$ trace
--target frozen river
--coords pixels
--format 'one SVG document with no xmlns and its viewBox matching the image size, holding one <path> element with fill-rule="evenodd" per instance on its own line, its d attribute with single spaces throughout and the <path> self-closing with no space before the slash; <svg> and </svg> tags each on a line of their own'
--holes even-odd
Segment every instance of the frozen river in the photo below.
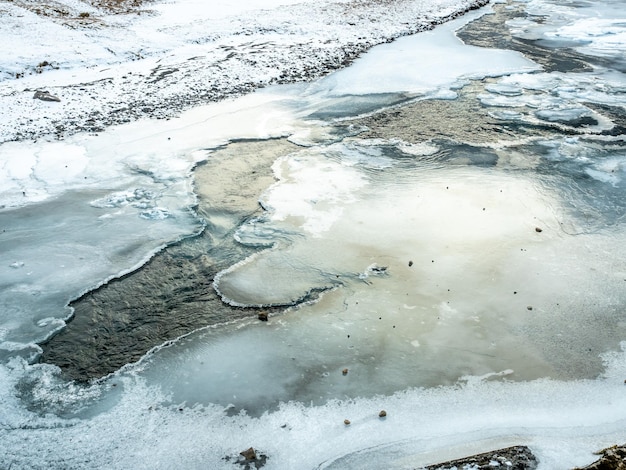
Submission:
<svg viewBox="0 0 626 470">
<path fill-rule="evenodd" d="M 94 132 L 69 133 L 54 141 L 26 126 L 37 140 L 7 141 L 0 145 L 0 436 L 1 468 L 177 468 L 239 468 L 239 452 L 252 446 L 268 458 L 264 468 L 411 468 L 517 443 L 529 446 L 543 469 L 564 469 L 593 462 L 595 450 L 626 441 L 625 355 L 626 325 L 626 143 L 626 72 L 624 2 L 562 4 L 535 0 L 493 4 L 428 30 L 372 48 L 348 67 L 314 81 L 271 86 L 243 96 L 195 107 L 167 120 L 142 119 Z M 274 2 L 278 13 L 272 44 L 259 47 L 280 66 L 270 51 L 293 40 L 293 2 Z M 452 3 L 426 8 L 408 1 L 405 14 L 416 10 L 435 21 L 466 6 Z M 117 63 L 103 51 L 97 62 L 126 75 L 133 62 Z M 248 15 L 261 5 L 253 5 L 211 19 L 226 28 L 228 15 Z M 164 36 L 184 23 L 188 0 L 174 24 L 158 26 Z M 54 75 L 58 92 L 73 69 Z M 18 106 L 18 92 L 2 97 L 5 106 Z M 166 60 L 175 61 L 190 51 L 181 45 Z M 165 87 L 160 93 L 166 101 L 181 91 Z M 401 8 L 383 19 L 393 24 L 403 15 Z M 372 26 L 360 40 L 374 40 L 379 31 Z M 25 79 L 42 85 L 46 73 Z"/>
</svg>

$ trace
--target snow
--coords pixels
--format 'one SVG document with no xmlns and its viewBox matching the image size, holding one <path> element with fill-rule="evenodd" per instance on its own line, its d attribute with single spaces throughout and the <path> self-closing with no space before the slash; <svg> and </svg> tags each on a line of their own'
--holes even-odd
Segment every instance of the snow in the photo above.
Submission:
<svg viewBox="0 0 626 470">
<path fill-rule="evenodd" d="M 588 132 L 609 130 L 610 122 L 586 104 L 624 106 L 622 73 L 604 66 L 579 74 L 546 73 L 517 53 L 463 46 L 452 32 L 482 10 L 428 32 L 378 47 L 346 69 L 314 83 L 274 88 L 182 111 L 198 101 L 164 111 L 176 98 L 216 87 L 220 99 L 278 80 L 281 72 L 301 68 L 302 78 L 319 75 L 343 61 L 342 47 L 362 48 L 427 26 L 469 5 L 458 1 L 377 3 L 264 1 L 210 3 L 182 0 L 152 4 L 139 15 L 112 15 L 77 1 L 63 3 L 74 16 L 87 11 L 99 21 L 67 28 L 68 19 L 37 16 L 17 2 L 0 3 L 1 74 L 0 226 L 0 468 L 233 468 L 239 452 L 252 446 L 270 457 L 265 468 L 410 468 L 514 444 L 530 445 L 544 470 L 584 465 L 596 459 L 592 452 L 626 440 L 626 345 L 601 355 L 602 371 L 598 378 L 576 379 L 589 373 L 560 366 L 587 367 L 585 345 L 594 344 L 624 305 L 624 235 L 618 223 L 589 228 L 582 221 L 619 217 L 611 198 L 621 198 L 626 161 L 617 144 L 610 154 L 576 137 L 536 140 L 540 158 L 553 164 L 549 178 L 527 178 L 523 171 L 539 164 L 516 160 L 515 150 L 495 145 L 494 153 L 509 159 L 490 172 L 462 153 L 441 165 L 438 144 L 375 140 L 341 143 L 316 120 L 329 109 L 350 117 L 414 97 L 456 98 L 455 90 L 470 78 L 493 78 L 481 100 L 497 118 L 565 125 L 581 116 L 596 118 Z M 192 209 L 195 199 L 190 171 L 219 147 L 237 139 L 288 137 L 306 146 L 274 164 L 277 182 L 262 196 L 267 215 L 243 225 L 236 234 L 241 242 L 274 247 L 224 271 L 215 282 L 231 304 L 289 304 L 313 287 L 327 290 L 320 300 L 265 323 L 243 321 L 199 331 L 149 352 L 142 360 L 85 387 L 61 379 L 55 366 L 31 363 L 40 351 L 36 343 L 59 331 L 70 314 L 68 301 L 100 283 L 138 267 L 164 245 L 197 232 L 203 225 Z M 574 5 L 531 0 L 524 6 L 545 18 L 510 22 L 514 35 L 553 44 L 567 42 L 582 52 L 619 63 L 624 57 L 621 2 Z M 136 108 L 143 100 L 169 120 L 123 115 L 134 122 L 107 127 L 105 119 L 88 132 L 75 133 L 96 110 L 107 116 L 120 107 Z M 592 182 L 580 200 L 567 198 L 574 191 L 554 183 L 573 175 Z M 48 134 L 70 118 L 83 122 L 56 141 Z M 35 88 L 61 95 L 59 104 L 32 100 Z M 569 358 L 551 355 L 552 347 L 573 339 Z M 306 71 L 321 60 L 327 61 L 323 70 Z M 414 356 L 421 358 L 405 367 L 400 359 Z M 430 366 L 447 364 L 450 375 Z M 144 97 L 144 85 L 160 78 Z M 18 141 L 20 131 L 37 139 Z"/>
<path fill-rule="evenodd" d="M 180 404 L 167 406 L 158 390 L 130 377 L 117 377 L 108 402 L 95 416 L 79 419 L 61 419 L 24 412 L 13 394 L 7 393 L 20 375 L 19 367 L 0 369 L 3 403 L 3 427 L 12 431 L 2 433 L 3 459 L 17 468 L 85 468 L 102 465 L 112 469 L 129 468 L 170 468 L 182 464 L 189 468 L 233 468 L 239 452 L 251 446 L 270 457 L 265 469 L 298 468 L 413 468 L 438 462 L 441 456 L 453 458 L 514 444 L 524 444 L 531 447 L 540 460 L 540 469 L 565 469 L 590 463 L 598 457 L 589 452 L 623 441 L 626 422 L 623 378 L 625 373 L 623 352 L 607 356 L 607 373 L 602 379 L 567 383 L 547 380 L 518 383 L 475 379 L 453 387 L 408 390 L 391 396 L 333 402 L 323 406 L 311 407 L 296 403 L 284 404 L 276 411 L 255 419 L 242 415 L 227 416 L 221 407 Z M 88 402 L 96 397 L 87 389 L 79 399 L 72 387 L 53 391 L 61 401 L 70 397 Z M 54 382 L 48 371 L 41 367 L 36 373 Z M 388 412 L 383 421 L 377 415 L 382 408 Z M 351 425 L 347 428 L 342 421 L 350 418 Z"/>
<path fill-rule="evenodd" d="M 271 83 L 311 79 L 334 70 L 372 45 L 427 28 L 473 5 L 469 0 L 439 0 L 435 2 L 404 0 L 391 5 L 340 0 L 326 0 L 321 2 L 261 1 L 220 4 L 188 1 L 150 3 L 133 13 L 117 15 L 95 10 L 82 2 L 57 3 L 69 13 L 65 16 L 38 16 L 21 2 L 3 3 L 0 7 L 2 18 L 0 35 L 9 52 L 0 56 L 0 78 L 3 84 L 0 97 L 4 118 L 0 125 L 0 141 L 39 137 L 46 134 L 65 135 L 81 130 L 99 131 L 112 123 L 126 122 L 144 117 L 162 118 L 177 116 L 181 110 L 229 96 L 236 96 Z M 33 99 L 33 91 L 44 89 L 61 99 L 60 103 L 44 103 Z M 78 17 L 83 10 L 91 13 L 88 19 Z"/>
</svg>

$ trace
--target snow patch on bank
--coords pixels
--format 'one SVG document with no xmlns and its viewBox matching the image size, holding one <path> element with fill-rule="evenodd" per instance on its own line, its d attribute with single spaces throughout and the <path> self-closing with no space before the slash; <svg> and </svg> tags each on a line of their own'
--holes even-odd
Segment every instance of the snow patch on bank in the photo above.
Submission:
<svg viewBox="0 0 626 470">
<path fill-rule="evenodd" d="M 0 59 L 0 78 L 3 82 L 0 105 L 5 110 L 0 127 L 0 141 L 34 138 L 49 134 L 60 137 L 80 131 L 99 132 L 110 124 L 133 121 L 144 117 L 169 118 L 192 106 L 246 93 L 272 83 L 309 80 L 341 67 L 373 45 L 429 28 L 478 4 L 471 0 L 440 0 L 433 2 L 415 0 L 387 3 L 337 0 L 295 2 L 291 0 L 231 3 L 225 10 L 213 3 L 190 1 L 148 4 L 150 10 L 126 15 L 112 15 L 84 5 L 90 19 L 81 18 L 76 2 L 57 2 L 68 10 L 67 18 L 38 15 L 14 2 L 1 4 L 0 43 L 10 46 Z M 33 99 L 35 90 L 45 90 L 59 98 L 60 102 L 45 102 Z"/>
</svg>

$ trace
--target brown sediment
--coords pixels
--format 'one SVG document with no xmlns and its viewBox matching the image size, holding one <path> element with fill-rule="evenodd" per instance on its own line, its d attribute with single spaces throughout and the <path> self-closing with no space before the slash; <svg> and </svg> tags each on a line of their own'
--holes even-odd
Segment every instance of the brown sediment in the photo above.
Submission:
<svg viewBox="0 0 626 470">
<path fill-rule="evenodd" d="M 152 348 L 202 327 L 258 314 L 256 310 L 232 307 L 223 303 L 212 287 L 213 278 L 220 271 L 251 254 L 254 250 L 238 244 L 233 237 L 233 232 L 243 221 L 259 212 L 258 197 L 274 180 L 270 164 L 277 158 L 297 148 L 285 140 L 236 142 L 211 155 L 208 161 L 195 170 L 196 191 L 198 195 L 197 213 L 206 220 L 210 227 L 198 236 L 169 246 L 155 256 L 139 270 L 115 280 L 85 295 L 70 304 L 76 313 L 65 329 L 45 343 L 40 361 L 58 365 L 66 377 L 79 381 L 86 381 L 104 376 L 117 370 L 124 365 L 136 361 Z M 265 314 L 273 309 L 264 309 Z"/>
<path fill-rule="evenodd" d="M 477 145 L 492 142 L 519 137 L 519 130 L 513 131 L 505 126 L 498 120 L 489 116 L 489 109 L 482 106 L 477 97 L 477 92 L 483 91 L 484 85 L 483 81 L 476 81 L 458 91 L 458 98 L 454 100 L 425 100 L 380 112 L 352 122 L 370 129 L 359 136 L 363 138 L 375 138 L 400 139 L 410 143 L 415 143 L 444 138 Z"/>
</svg>

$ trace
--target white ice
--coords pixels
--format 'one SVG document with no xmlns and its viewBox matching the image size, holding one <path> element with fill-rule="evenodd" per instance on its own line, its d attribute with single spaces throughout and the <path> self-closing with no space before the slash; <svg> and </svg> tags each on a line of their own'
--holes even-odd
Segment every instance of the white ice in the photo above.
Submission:
<svg viewBox="0 0 626 470">
<path fill-rule="evenodd" d="M 596 380 L 559 381 L 543 379 L 515 382 L 506 380 L 508 367 L 484 377 L 470 376 L 451 386 L 384 391 L 391 394 L 333 401 L 323 405 L 291 402 L 258 417 L 230 415 L 224 404 L 239 398 L 227 396 L 229 384 L 254 404 L 266 397 L 290 397 L 290 386 L 299 381 L 305 390 L 307 376 L 348 389 L 354 378 L 365 384 L 357 363 L 345 377 L 339 372 L 346 350 L 337 353 L 335 368 L 326 370 L 315 363 L 319 352 L 301 336 L 316 327 L 315 318 L 292 315 L 263 325 L 231 324 L 227 332 L 206 330 L 149 354 L 143 361 L 85 389 L 59 379 L 52 365 L 30 365 L 18 357 L 0 366 L 0 466 L 15 468 L 233 468 L 239 452 L 252 446 L 269 456 L 267 470 L 298 468 L 409 468 L 512 444 L 528 444 L 539 458 L 541 470 L 579 467 L 596 459 L 592 452 L 626 440 L 625 352 L 604 354 L 606 372 Z M 468 69 L 452 67 L 431 82 L 407 76 L 398 81 L 380 79 L 378 88 L 366 80 L 360 89 L 350 89 L 351 71 L 324 81 L 322 87 L 312 86 L 306 100 L 279 89 L 187 112 L 181 118 L 156 122 L 147 120 L 109 130 L 97 136 L 78 135 L 58 143 L 43 141 L 2 144 L 0 223 L 13 233 L 4 235 L 0 266 L 4 305 L 0 325 L 0 347 L 9 355 L 60 326 L 66 300 L 109 276 L 133 267 L 159 245 L 196 229 L 197 220 L 185 210 L 193 201 L 189 172 L 194 163 L 211 156 L 207 150 L 237 138 L 270 138 L 305 131 L 312 125 L 298 120 L 337 93 L 392 92 L 447 92 L 463 79 L 527 70 L 528 63 L 517 54 L 491 51 L 481 58 L 500 62 L 484 68 L 461 59 L 463 52 L 480 53 L 457 42 L 444 26 L 450 38 L 441 54 L 456 58 Z M 451 208 L 471 228 L 468 243 L 484 244 L 491 232 L 507 235 L 506 229 L 523 231 L 523 242 L 533 243 L 536 211 L 542 211 L 538 220 L 553 229 L 557 207 L 539 204 L 545 193 L 516 180 L 512 197 L 486 215 L 490 223 L 482 225 L 470 216 L 490 191 L 507 178 L 482 185 L 474 173 L 474 179 L 457 178 L 467 197 L 448 195 L 435 178 L 424 186 L 438 203 L 426 212 L 425 222 L 443 224 L 440 249 L 456 237 L 453 221 L 437 219 L 438 208 Z M 601 287 L 606 279 L 621 285 L 626 275 L 622 259 L 615 256 L 612 234 L 577 238 L 576 250 L 550 252 L 566 236 L 546 230 L 548 242 L 536 241 L 538 258 L 551 261 L 541 268 L 553 279 L 563 283 L 579 269 L 595 273 L 574 297 L 583 299 L 590 285 Z M 274 224 L 291 224 L 321 243 L 339 221 L 332 207 L 337 201 L 315 192 L 315 186 L 294 185 L 300 199 L 279 193 L 293 172 L 265 195 L 274 206 Z M 353 259 L 353 285 L 387 285 L 392 292 L 391 276 L 413 253 L 401 252 L 390 269 L 390 277 L 377 277 L 369 267 L 389 259 Z M 351 310 L 351 323 L 332 320 L 311 335 L 322 344 L 337 345 L 331 336 L 354 326 L 367 337 L 387 340 Z M 548 94 L 548 82 L 523 73 L 493 92 L 501 99 L 515 99 L 527 79 L 543 94 Z M 267 343 L 271 328 L 291 339 L 312 370 L 291 366 L 290 345 Z M 449 325 L 458 322 L 480 324 L 478 314 L 459 319 L 454 308 L 436 303 L 429 307 Z M 398 349 L 419 354 L 429 343 L 406 329 Z M 44 86 L 47 79 L 79 83 L 81 78 L 51 71 L 29 78 L 29 85 Z M 350 193 L 368 188 L 354 173 L 354 154 L 344 164 Z M 422 47 L 423 56 L 410 55 L 422 67 L 433 71 L 440 58 L 427 55 L 433 43 Z M 174 217 L 142 219 L 138 201 Z M 617 157 L 589 170 L 607 173 L 616 168 L 623 173 L 623 159 Z M 396 144 L 411 156 L 431 155 L 437 148 Z M 535 277 L 531 281 L 547 302 L 552 285 Z M 45 412 L 29 411 L 15 394 L 30 390 L 33 407 Z M 415 302 L 402 300 L 396 313 L 419 312 Z M 529 5 L 538 11 L 554 13 L 556 6 L 535 0 Z M 399 71 L 385 60 L 366 70 L 385 70 L 393 76 Z M 601 249 L 598 263 L 576 265 L 574 255 L 593 261 L 593 249 Z M 368 208 L 347 206 L 342 214 L 365 216 Z M 623 290 L 615 289 L 607 302 L 619 309 Z M 300 176 L 319 175 L 324 166 L 303 167 Z M 370 245 L 381 240 L 375 224 L 369 224 Z M 451 8 L 446 2 L 432 6 L 435 18 Z M 211 369 L 201 362 L 217 353 L 222 360 Z M 322 299 L 342 305 L 339 288 Z M 105 259 L 135 244 L 131 254 L 121 259 Z M 516 266 L 531 270 L 533 265 L 518 253 Z M 393 222 L 393 215 L 378 207 L 382 222 Z M 10 101 L 27 115 L 26 99 Z M 428 262 L 434 248 L 425 243 L 422 254 Z M 202 335 L 217 335 L 220 341 L 203 344 Z M 20 223 L 37 209 L 37 223 Z M 436 274 L 426 287 L 434 292 L 439 288 Z M 398 53 L 393 44 L 384 46 L 390 57 Z M 489 276 L 489 263 L 479 259 L 484 274 Z M 101 67 L 107 54 L 94 50 Z M 48 113 L 56 104 L 36 103 Z M 556 264 L 559 255 L 567 257 L 571 264 Z M 524 299 L 515 304 L 529 316 Z M 463 288 L 468 300 L 474 293 L 470 285 Z M 619 85 L 621 78 L 615 74 L 609 86 Z M 381 408 L 388 412 L 385 421 L 377 417 Z M 388 371 L 391 377 L 400 377 L 403 370 Z M 378 292 L 361 290 L 363 299 Z M 58 410 L 76 417 L 55 417 Z M 306 111 L 293 110 L 303 100 Z M 292 156 L 277 166 L 296 162 Z M 94 263 L 105 272 L 89 270 Z M 339 182 L 329 178 L 328 185 L 340 186 Z M 4 3 L 3 13 L 15 7 Z"/>
<path fill-rule="evenodd" d="M 3 413 L 0 432 L 0 440 L 3 445 L 2 462 L 12 462 L 14 468 L 108 468 L 167 469 L 183 465 L 187 468 L 234 469 L 239 452 L 252 446 L 260 453 L 268 455 L 266 469 L 319 468 L 360 469 L 365 468 L 408 469 L 511 445 L 527 444 L 539 458 L 541 470 L 567 469 L 588 464 L 598 458 L 591 452 L 624 441 L 626 400 L 623 379 L 626 374 L 624 353 L 606 355 L 607 371 L 602 379 L 571 382 L 540 380 L 521 383 L 492 381 L 487 378 L 471 378 L 456 386 L 431 389 L 410 389 L 388 397 L 339 401 L 322 406 L 307 406 L 296 403 L 284 404 L 276 411 L 257 419 L 242 415 L 229 417 L 219 406 L 195 407 L 185 403 L 168 404 L 168 399 L 155 387 L 149 387 L 134 377 L 115 377 L 108 398 L 95 416 L 69 420 L 26 412 L 11 391 L 24 372 L 19 365 L 0 368 L 0 394 Z M 55 378 L 44 368 L 34 372 L 49 384 L 38 398 L 58 403 L 71 397 L 88 402 L 98 396 L 85 389 L 80 398 L 71 387 L 50 390 Z M 384 409 L 388 416 L 382 421 L 377 414 Z M 344 418 L 351 421 L 350 427 L 343 424 Z"/>
<path fill-rule="evenodd" d="M 476 18 L 484 13 L 469 13 L 461 18 L 427 32 L 398 39 L 393 44 L 376 47 L 350 67 L 319 81 L 315 86 L 329 90 L 332 96 L 403 92 L 420 95 L 434 95 L 462 85 L 471 79 L 505 75 L 514 72 L 539 70 L 539 66 L 518 54 L 502 50 L 488 49 L 465 45 L 451 32 L 457 29 L 469 19 Z"/>
<path fill-rule="evenodd" d="M 624 3 L 620 0 L 613 0 L 599 4 L 595 2 L 582 2 L 577 5 L 557 2 L 546 2 L 539 0 L 531 0 L 527 6 L 527 10 L 531 15 L 528 20 L 515 20 L 510 23 L 513 35 L 529 39 L 543 40 L 548 43 L 566 44 L 585 54 L 614 59 L 624 62 L 625 57 L 626 36 L 623 26 L 626 16 L 624 12 Z"/>
</svg>

